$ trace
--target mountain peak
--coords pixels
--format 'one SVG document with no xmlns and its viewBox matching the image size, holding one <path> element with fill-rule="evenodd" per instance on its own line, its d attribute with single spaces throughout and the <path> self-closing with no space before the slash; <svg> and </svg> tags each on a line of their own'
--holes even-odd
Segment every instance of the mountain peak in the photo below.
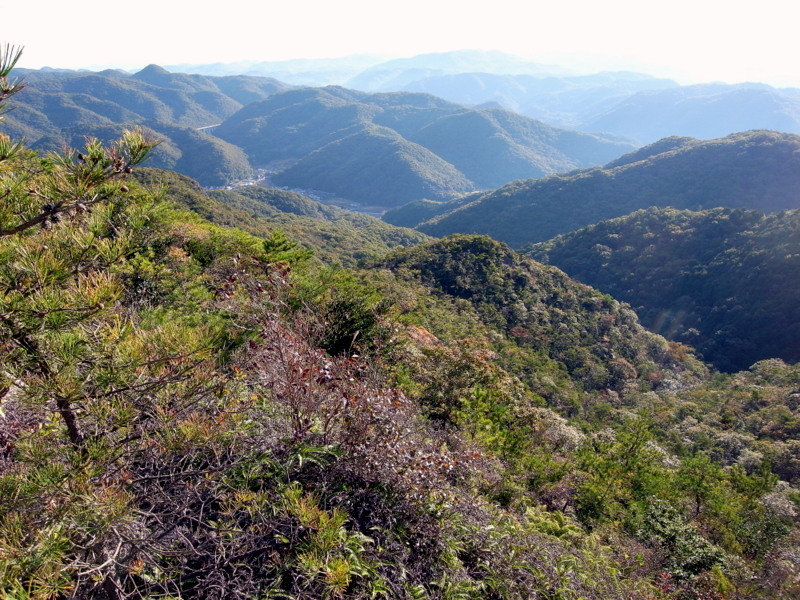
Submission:
<svg viewBox="0 0 800 600">
<path fill-rule="evenodd" d="M 158 65 L 154 64 L 150 64 L 135 74 L 134 77 L 140 78 L 140 79 L 149 77 L 158 76 L 170 75 L 169 71 Z"/>
</svg>

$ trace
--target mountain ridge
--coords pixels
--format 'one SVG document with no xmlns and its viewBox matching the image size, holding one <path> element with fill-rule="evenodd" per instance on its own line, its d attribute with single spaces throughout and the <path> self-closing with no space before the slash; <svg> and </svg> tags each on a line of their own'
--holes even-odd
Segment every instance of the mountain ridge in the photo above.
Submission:
<svg viewBox="0 0 800 600">
<path fill-rule="evenodd" d="M 571 276 L 632 305 L 644 325 L 668 338 L 695 346 L 706 361 L 727 372 L 745 369 L 760 360 L 778 358 L 792 363 L 800 361 L 800 351 L 794 342 L 800 334 L 800 298 L 791 280 L 800 270 L 800 210 L 783 211 L 767 215 L 757 210 L 718 208 L 697 212 L 670 208 L 650 208 L 596 224 L 528 247 L 526 254 L 560 268 Z"/>
<path fill-rule="evenodd" d="M 560 174 L 541 179 L 517 181 L 481 195 L 449 212 L 447 203 L 440 206 L 440 213 L 424 223 L 416 224 L 419 230 L 435 236 L 453 233 L 484 233 L 517 247 L 545 240 L 601 220 L 621 216 L 638 209 L 653 206 L 669 206 L 696 210 L 718 206 L 750 208 L 771 212 L 799 207 L 800 200 L 800 136 L 770 131 L 751 131 L 707 141 L 672 138 L 612 162 L 609 168 L 601 167 Z M 409 222 L 411 215 L 405 215 L 405 223 Z"/>
</svg>

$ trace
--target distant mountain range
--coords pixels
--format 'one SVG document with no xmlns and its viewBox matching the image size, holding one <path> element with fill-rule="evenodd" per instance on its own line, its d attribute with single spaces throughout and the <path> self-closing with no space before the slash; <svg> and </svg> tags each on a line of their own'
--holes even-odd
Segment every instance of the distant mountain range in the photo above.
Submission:
<svg viewBox="0 0 800 600">
<path fill-rule="evenodd" d="M 49 150 L 65 145 L 79 146 L 87 134 L 106 140 L 115 139 L 123 128 L 136 124 L 150 129 L 164 142 L 155 150 L 152 166 L 177 170 L 210 187 L 252 177 L 254 167 L 266 167 L 274 185 L 324 192 L 350 202 L 379 207 L 395 206 L 421 198 L 444 200 L 469 191 L 496 187 L 514 179 L 532 177 L 602 163 L 636 147 L 631 143 L 614 138 L 558 129 L 504 110 L 467 108 L 426 94 L 398 93 L 369 94 L 339 87 L 294 89 L 273 79 L 239 76 L 220 77 L 171 73 L 153 64 L 132 76 L 115 70 L 101 73 L 38 71 L 21 72 L 28 82 L 3 130 L 13 137 L 26 137 L 36 149 Z"/>
<path fill-rule="evenodd" d="M 221 76 L 226 75 L 250 75 L 275 78 L 298 86 L 320 87 L 331 85 L 338 85 L 376 92 L 379 88 L 398 77 L 406 82 L 418 79 L 421 73 L 428 75 L 441 75 L 472 72 L 488 72 L 502 74 L 542 74 L 559 75 L 570 74 L 569 71 L 555 65 L 543 64 L 513 55 L 497 51 L 473 50 L 458 50 L 446 52 L 424 54 L 411 57 L 401 58 L 370 54 L 320 59 L 298 59 L 278 61 L 243 61 L 232 63 L 166 65 L 167 69 L 174 72 L 192 73 Z"/>
<path fill-rule="evenodd" d="M 712 138 L 750 129 L 771 129 L 800 134 L 800 89 L 778 89 L 762 84 L 709 84 L 680 86 L 669 80 L 651 78 L 642 74 L 621 72 L 572 77 L 552 77 L 474 73 L 425 77 L 399 86 L 402 90 L 431 93 L 454 102 L 478 105 L 491 103 L 560 127 L 571 127 L 582 131 L 605 132 L 627 137 L 643 145 L 671 135 Z"/>
<path fill-rule="evenodd" d="M 639 92 L 645 91 L 677 88 L 678 84 L 670 80 L 654 78 L 640 73 L 624 72 L 611 72 L 580 76 L 563 76 L 518 74 L 501 74 L 490 72 L 469 72 L 441 75 L 431 75 L 404 83 L 401 90 L 430 93 L 451 101 L 473 105 L 496 105 L 556 126 L 581 128 L 585 121 L 612 109 L 620 102 Z"/>
<path fill-rule="evenodd" d="M 459 104 L 505 108 L 558 127 L 568 127 L 588 132 L 606 132 L 631 138 L 641 145 L 672 135 L 712 138 L 752 129 L 771 129 L 800 134 L 800 89 L 779 89 L 760 83 L 725 84 L 717 83 L 682 86 L 671 80 L 629 71 L 601 72 L 579 76 L 559 66 L 538 63 L 513 55 L 487 51 L 454 51 L 387 60 L 374 56 L 362 56 L 314 61 L 220 65 L 180 65 L 178 69 L 212 74 L 243 73 L 266 75 L 295 84 L 319 86 L 334 84 L 369 92 L 411 91 L 429 93 Z"/>
<path fill-rule="evenodd" d="M 255 165 L 278 163 L 283 168 L 272 178 L 276 184 L 322 190 L 369 205 L 394 206 L 420 198 L 445 199 L 472 190 L 492 187 L 521 177 L 535 177 L 584 165 L 598 164 L 633 147 L 629 144 L 613 139 L 554 128 L 501 109 L 471 109 L 425 94 L 399 93 L 369 94 L 337 87 L 294 89 L 248 105 L 214 130 L 220 138 L 245 150 Z"/>
<path fill-rule="evenodd" d="M 498 189 L 445 203 L 417 202 L 385 214 L 385 220 L 396 225 L 413 226 L 429 235 L 442 236 L 452 233 L 483 233 L 518 248 L 587 226 L 601 220 L 618 217 L 643 208 L 663 206 L 695 210 L 717 207 L 748 208 L 769 212 L 800 208 L 800 136 L 766 131 L 750 131 L 708 141 L 685 138 L 668 138 L 622 157 L 602 167 L 511 183 Z"/>
<path fill-rule="evenodd" d="M 705 138 L 721 137 L 735 132 L 753 129 L 768 129 L 800 134 L 800 89 L 778 89 L 762 84 L 743 84 L 737 85 L 707 84 L 655 90 L 641 91 L 619 102 L 601 113 L 585 117 L 576 128 L 583 130 L 606 131 L 633 138 L 642 143 L 649 143 L 665 136 L 678 135 Z"/>
</svg>

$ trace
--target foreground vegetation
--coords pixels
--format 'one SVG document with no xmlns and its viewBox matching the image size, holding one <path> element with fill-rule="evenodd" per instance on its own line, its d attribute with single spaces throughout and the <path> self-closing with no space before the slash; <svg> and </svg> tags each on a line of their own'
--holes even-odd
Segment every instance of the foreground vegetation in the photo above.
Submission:
<svg viewBox="0 0 800 600">
<path fill-rule="evenodd" d="M 359 269 L 332 268 L 278 230 L 254 234 L 220 226 L 176 205 L 153 179 L 131 177 L 153 145 L 141 132 L 131 131 L 111 147 L 89 139 L 84 150 L 40 156 L 0 135 L 0 596 L 7 598 L 169 598 L 630 599 L 792 598 L 798 595 L 797 508 L 800 473 L 798 368 L 772 359 L 734 376 L 711 375 L 687 348 L 646 332 L 626 307 L 483 236 L 459 236 L 402 250 Z M 3 98 L 14 93 L 14 84 L 0 77 Z M 224 214 L 208 200 L 208 216 Z"/>
</svg>

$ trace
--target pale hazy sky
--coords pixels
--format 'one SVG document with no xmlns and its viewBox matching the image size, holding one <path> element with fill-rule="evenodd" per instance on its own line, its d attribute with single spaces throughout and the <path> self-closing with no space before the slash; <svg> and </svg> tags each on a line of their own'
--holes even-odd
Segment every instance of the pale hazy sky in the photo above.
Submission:
<svg viewBox="0 0 800 600">
<path fill-rule="evenodd" d="M 556 54 L 586 54 L 628 69 L 650 65 L 652 71 L 684 81 L 756 81 L 800 87 L 798 32 L 800 5 L 796 0 L 669 0 L 549 0 L 545 2 L 518 0 L 406 0 L 386 3 L 379 0 L 283 0 L 276 2 L 253 0 L 139 0 L 135 2 L 42 0 L 16 0 L 0 8 L 5 37 L 0 40 L 26 47 L 20 67 L 99 68 L 105 67 L 138 68 L 151 64 L 200 63 L 335 57 L 366 53 L 403 56 L 463 49 L 493 49 L 541 60 Z"/>
</svg>

